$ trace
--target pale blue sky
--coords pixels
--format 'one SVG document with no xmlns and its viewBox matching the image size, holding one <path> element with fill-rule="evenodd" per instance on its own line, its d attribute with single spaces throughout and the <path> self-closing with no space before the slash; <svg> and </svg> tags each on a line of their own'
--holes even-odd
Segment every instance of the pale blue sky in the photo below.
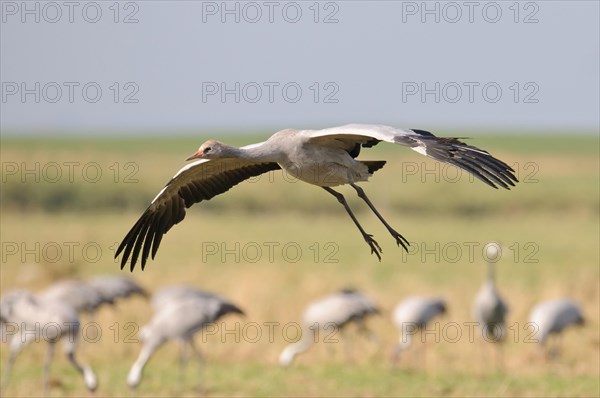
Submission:
<svg viewBox="0 0 600 398">
<path fill-rule="evenodd" d="M 2 1 L 1 54 L 2 101 L 1 126 L 3 133 L 59 131 L 80 134 L 116 131 L 167 133 L 231 129 L 250 130 L 315 127 L 319 128 L 354 122 L 387 124 L 424 129 L 548 130 L 570 132 L 599 130 L 600 55 L 599 8 L 598 1 L 474 2 L 427 2 L 395 1 L 278 2 L 227 2 L 229 13 L 223 11 L 223 2 L 181 1 L 121 1 L 117 10 L 114 1 L 74 2 L 71 9 L 60 1 L 50 6 L 38 1 Z M 124 103 L 126 95 L 138 103 Z M 98 88 L 103 94 L 94 103 Z M 126 17 L 137 22 L 123 23 Z M 222 99 L 222 89 L 230 90 Z"/>
</svg>

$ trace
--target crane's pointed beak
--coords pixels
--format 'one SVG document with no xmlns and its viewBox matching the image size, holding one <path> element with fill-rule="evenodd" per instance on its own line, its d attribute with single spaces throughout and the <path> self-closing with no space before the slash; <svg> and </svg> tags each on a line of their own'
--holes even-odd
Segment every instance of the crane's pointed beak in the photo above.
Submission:
<svg viewBox="0 0 600 398">
<path fill-rule="evenodd" d="M 195 159 L 201 158 L 204 154 L 203 151 L 199 150 L 193 154 L 187 158 L 186 157 L 185 161 L 189 161 Z"/>
</svg>

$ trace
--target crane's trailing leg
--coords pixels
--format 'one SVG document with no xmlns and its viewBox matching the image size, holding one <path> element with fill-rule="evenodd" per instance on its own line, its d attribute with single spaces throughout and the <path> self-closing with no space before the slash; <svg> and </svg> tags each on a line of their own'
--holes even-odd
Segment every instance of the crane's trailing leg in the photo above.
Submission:
<svg viewBox="0 0 600 398">
<path fill-rule="evenodd" d="M 85 385 L 91 393 L 96 390 L 98 384 L 97 379 L 95 374 L 90 367 L 84 365 L 84 366 L 78 363 L 74 356 L 73 346 L 68 348 L 67 355 L 67 359 L 78 372 L 83 376 Z"/>
<path fill-rule="evenodd" d="M 410 244 L 406 238 L 392 228 L 381 215 L 368 198 L 362 188 L 352 183 L 349 184 L 356 190 L 359 197 L 365 201 L 365 202 L 373 212 L 388 230 L 395 239 L 398 246 L 402 246 L 407 253 L 408 251 L 407 246 L 410 246 Z"/>
<path fill-rule="evenodd" d="M 381 342 L 378 335 L 376 334 L 371 330 L 367 327 L 365 322 L 361 320 L 361 321 L 358 322 L 358 326 L 357 329 L 359 333 L 364 335 L 368 340 L 372 342 L 378 346 L 380 346 Z"/>
<path fill-rule="evenodd" d="M 9 354 L 3 373 L 3 377 L 2 382 L 0 385 L 0 389 L 3 389 L 7 386 L 11 371 L 17 356 L 25 346 L 31 342 L 35 338 L 36 334 L 26 334 L 24 338 L 19 338 L 15 337 L 11 339 L 9 349 Z"/>
<path fill-rule="evenodd" d="M 353 221 L 363 236 L 363 237 L 371 249 L 371 253 L 376 255 L 381 262 L 381 253 L 382 251 L 378 243 L 373 239 L 372 235 L 366 233 L 360 224 L 351 210 L 342 194 L 328 187 L 321 187 L 325 190 L 331 194 L 342 204 Z"/>
</svg>

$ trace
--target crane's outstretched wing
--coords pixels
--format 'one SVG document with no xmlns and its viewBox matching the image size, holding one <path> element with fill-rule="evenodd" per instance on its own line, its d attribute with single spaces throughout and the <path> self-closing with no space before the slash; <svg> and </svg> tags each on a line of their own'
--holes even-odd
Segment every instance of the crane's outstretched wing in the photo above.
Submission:
<svg viewBox="0 0 600 398">
<path fill-rule="evenodd" d="M 130 269 L 133 271 L 141 251 L 141 266 L 143 270 L 151 250 L 153 260 L 163 237 L 173 226 L 183 220 L 185 216 L 185 208 L 189 208 L 194 204 L 214 197 L 227 191 L 232 187 L 245 180 L 272 170 L 281 169 L 277 163 L 258 163 L 246 160 L 229 158 L 210 160 L 202 159 L 189 164 L 182 168 L 166 185 L 157 195 L 139 219 L 127 234 L 116 251 L 115 258 L 122 252 L 121 268 L 123 268 L 131 255 L 131 262 Z"/>
<path fill-rule="evenodd" d="M 387 126 L 375 125 L 349 124 L 348 125 L 320 130 L 306 130 L 301 132 L 313 142 L 343 148 L 357 155 L 361 147 L 371 147 L 382 141 L 408 146 L 413 150 L 442 162 L 449 163 L 467 171 L 480 180 L 492 187 L 497 189 L 497 185 L 509 190 L 518 180 L 514 174 L 514 170 L 510 166 L 481 149 L 468 145 L 457 138 L 449 138 L 437 137 L 429 132 L 421 130 L 399 129 Z"/>
</svg>

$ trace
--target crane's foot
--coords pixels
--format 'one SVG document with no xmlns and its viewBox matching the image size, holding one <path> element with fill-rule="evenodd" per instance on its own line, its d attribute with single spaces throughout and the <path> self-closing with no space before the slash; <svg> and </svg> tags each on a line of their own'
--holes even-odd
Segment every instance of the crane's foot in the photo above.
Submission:
<svg viewBox="0 0 600 398">
<path fill-rule="evenodd" d="M 378 258 L 378 259 L 381 263 L 381 256 L 382 250 L 379 245 L 377 241 L 369 234 L 363 234 L 363 236 L 365 240 L 371 249 L 371 254 L 375 254 Z"/>
<path fill-rule="evenodd" d="M 399 233 L 392 228 L 388 229 L 390 233 L 395 239 L 398 246 L 402 246 L 407 253 L 409 252 L 408 247 L 410 245 L 409 241 L 405 238 Z"/>
</svg>

